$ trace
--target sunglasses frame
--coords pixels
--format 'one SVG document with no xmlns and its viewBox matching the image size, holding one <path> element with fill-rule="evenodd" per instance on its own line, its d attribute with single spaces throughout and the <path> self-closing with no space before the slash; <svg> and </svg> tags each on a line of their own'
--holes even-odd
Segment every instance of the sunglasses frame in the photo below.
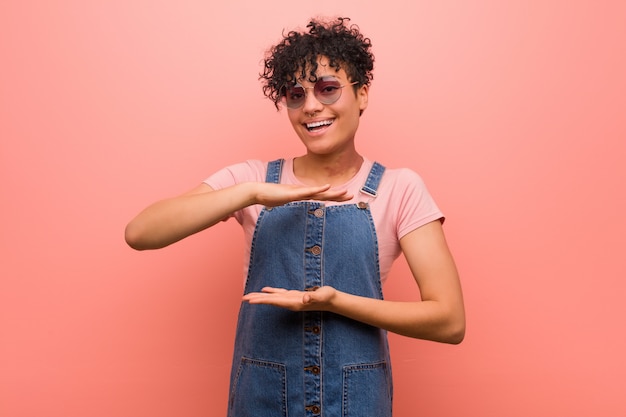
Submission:
<svg viewBox="0 0 626 417">
<path fill-rule="evenodd" d="M 332 76 L 323 76 L 318 78 L 313 87 L 305 87 L 299 83 L 295 83 L 294 85 L 290 86 L 285 85 L 282 89 L 282 93 L 283 101 L 287 108 L 292 109 L 297 109 L 303 106 L 308 95 L 307 90 L 311 89 L 317 101 L 325 105 L 329 105 L 334 103 L 340 99 L 344 87 L 358 84 L 358 81 L 342 85 L 336 77 Z M 339 89 L 337 96 L 330 101 L 319 95 L 321 93 L 317 89 L 320 83 L 324 81 L 328 82 L 329 78 L 337 82 L 337 85 L 332 86 Z M 289 101 L 287 98 L 287 94 L 289 90 L 296 88 L 297 87 L 303 88 L 304 93 L 304 97 L 299 100 L 299 104 L 295 105 L 289 105 Z"/>
</svg>

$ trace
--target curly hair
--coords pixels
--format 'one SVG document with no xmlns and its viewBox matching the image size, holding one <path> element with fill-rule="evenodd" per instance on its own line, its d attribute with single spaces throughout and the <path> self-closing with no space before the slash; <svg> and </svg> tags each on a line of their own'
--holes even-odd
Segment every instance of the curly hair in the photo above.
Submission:
<svg viewBox="0 0 626 417">
<path fill-rule="evenodd" d="M 263 82 L 263 92 L 266 97 L 273 101 L 278 110 L 282 97 L 282 88 L 298 79 L 305 79 L 314 83 L 317 79 L 318 60 L 321 57 L 327 57 L 330 66 L 336 70 L 344 69 L 350 80 L 356 83 L 354 87 L 356 91 L 361 85 L 369 85 L 373 77 L 374 57 L 370 50 L 372 45 L 370 39 L 363 36 L 357 26 L 349 23 L 351 18 L 339 17 L 334 20 L 328 21 L 313 18 L 307 26 L 309 32 L 290 31 L 285 35 L 284 31 L 282 41 L 269 49 L 264 60 L 264 71 L 259 77 Z"/>
</svg>

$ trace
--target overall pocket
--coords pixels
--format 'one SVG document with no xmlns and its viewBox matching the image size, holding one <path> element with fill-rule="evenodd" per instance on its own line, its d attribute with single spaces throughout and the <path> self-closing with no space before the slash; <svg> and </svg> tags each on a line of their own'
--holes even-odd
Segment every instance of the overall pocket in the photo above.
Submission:
<svg viewBox="0 0 626 417">
<path fill-rule="evenodd" d="M 287 417 L 286 393 L 286 368 L 283 364 L 247 358 L 243 357 L 239 366 L 230 397 L 229 412 L 229 417 Z"/>
<path fill-rule="evenodd" d="M 343 417 L 392 417 L 392 385 L 390 369 L 387 362 L 383 362 L 350 365 L 343 367 Z"/>
</svg>

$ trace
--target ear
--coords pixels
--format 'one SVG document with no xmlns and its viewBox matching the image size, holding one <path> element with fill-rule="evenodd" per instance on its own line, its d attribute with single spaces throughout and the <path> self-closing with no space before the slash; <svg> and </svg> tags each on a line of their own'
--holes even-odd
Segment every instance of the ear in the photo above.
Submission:
<svg viewBox="0 0 626 417">
<path fill-rule="evenodd" d="M 359 103 L 360 114 L 362 114 L 365 109 L 367 108 L 368 102 L 369 90 L 369 86 L 367 85 L 362 85 L 357 91 L 357 99 Z"/>
</svg>

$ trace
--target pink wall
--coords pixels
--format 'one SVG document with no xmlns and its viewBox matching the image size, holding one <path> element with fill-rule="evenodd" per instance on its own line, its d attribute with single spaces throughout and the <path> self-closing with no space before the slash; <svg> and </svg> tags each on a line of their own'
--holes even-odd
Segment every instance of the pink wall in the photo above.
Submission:
<svg viewBox="0 0 626 417">
<path fill-rule="evenodd" d="M 0 172 L 3 188 L 0 209 L 0 417 L 147 417 L 224 415 L 232 340 L 240 291 L 241 236 L 236 223 L 227 223 L 161 251 L 137 253 L 125 246 L 122 230 L 129 219 L 150 201 L 187 190 L 221 166 L 247 158 L 267 159 L 301 152 L 284 115 L 262 98 L 257 77 L 263 50 L 278 39 L 282 28 L 300 26 L 314 13 L 349 15 L 373 40 L 377 63 L 369 107 L 362 120 L 359 140 L 362 152 L 391 166 L 408 166 L 420 172 L 448 218 L 445 228 L 462 274 L 468 313 L 468 336 L 461 346 L 447 346 L 392 336 L 397 416 L 538 417 L 626 416 L 623 392 L 626 373 L 625 296 L 626 68 L 626 7 L 622 1 L 386 1 L 370 7 L 363 0 L 302 2 L 226 2 L 122 0 L 114 1 L 7 1 L 0 4 Z M 403 298 L 415 292 L 405 264 L 397 262 L 385 292 L 388 298 Z"/>
</svg>

